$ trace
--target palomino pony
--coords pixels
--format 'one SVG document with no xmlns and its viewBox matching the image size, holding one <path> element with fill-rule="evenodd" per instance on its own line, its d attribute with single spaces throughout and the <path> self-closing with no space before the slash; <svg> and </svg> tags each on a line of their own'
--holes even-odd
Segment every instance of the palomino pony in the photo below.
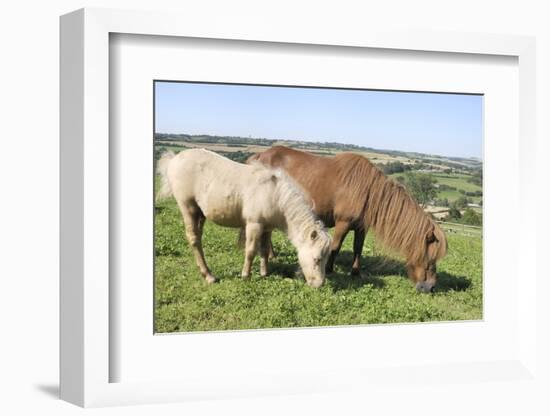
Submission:
<svg viewBox="0 0 550 416">
<path fill-rule="evenodd" d="M 366 158 L 352 153 L 342 153 L 332 157 L 322 157 L 282 146 L 275 146 L 265 152 L 251 156 L 246 163 L 258 161 L 267 166 L 284 169 L 310 196 L 313 201 L 315 212 L 327 227 L 335 227 L 330 256 L 327 263 L 327 272 L 332 272 L 335 259 L 348 232 L 354 229 L 354 256 L 351 274 L 360 274 L 360 259 L 365 237 L 369 227 L 373 229 L 379 241 L 386 247 L 400 253 L 406 258 L 407 272 L 419 291 L 426 292 L 432 291 L 436 283 L 436 262 L 447 253 L 447 242 L 444 232 L 422 209 L 409 194 L 403 186 L 388 178 Z"/>
<path fill-rule="evenodd" d="M 207 267 L 203 252 L 201 241 L 204 222 L 206 218 L 219 225 L 229 227 L 245 227 L 246 233 L 245 259 L 242 271 L 242 278 L 249 278 L 251 265 L 259 247 L 261 255 L 260 275 L 266 276 L 270 236 L 274 228 L 285 231 L 298 252 L 298 259 L 307 284 L 313 287 L 320 287 L 325 281 L 325 268 L 330 246 L 330 236 L 320 221 L 316 218 L 304 193 L 284 172 L 260 165 L 244 165 L 203 149 L 190 149 L 176 154 L 169 152 L 163 154 L 158 163 L 158 171 L 161 176 L 161 188 L 156 199 L 160 199 L 173 195 L 178 203 L 185 225 L 186 235 L 201 273 L 208 283 L 212 283 L 216 280 Z"/>
</svg>

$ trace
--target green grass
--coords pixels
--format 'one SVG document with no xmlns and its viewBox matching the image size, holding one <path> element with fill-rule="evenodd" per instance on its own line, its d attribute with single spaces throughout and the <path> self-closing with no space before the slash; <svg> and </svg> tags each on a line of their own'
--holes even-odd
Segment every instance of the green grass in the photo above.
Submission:
<svg viewBox="0 0 550 416">
<path fill-rule="evenodd" d="M 458 190 L 460 189 L 469 192 L 473 192 L 482 190 L 481 186 L 468 182 L 467 183 L 468 175 L 454 174 L 450 175 L 440 174 L 433 174 L 439 184 L 443 184 L 457 188 L 457 191 L 451 190 L 447 190 L 439 191 L 437 198 L 442 199 L 447 198 L 450 202 L 457 200 L 460 196 L 464 196 Z M 467 198 L 471 198 L 473 202 L 478 203 L 482 198 L 473 196 Z"/>
<path fill-rule="evenodd" d="M 280 232 L 274 233 L 274 246 L 278 256 L 270 262 L 271 275 L 267 279 L 259 276 L 258 258 L 254 263 L 252 279 L 244 282 L 240 276 L 243 259 L 242 250 L 236 247 L 237 230 L 219 227 L 207 221 L 203 237 L 203 247 L 208 264 L 219 283 L 207 285 L 199 273 L 186 240 L 181 216 L 173 199 L 158 203 L 155 217 L 156 247 L 155 274 L 155 324 L 157 332 L 174 332 L 339 325 L 482 319 L 482 252 L 481 237 L 471 237 L 449 234 L 449 254 L 438 266 L 439 283 L 436 292 L 428 295 L 417 293 L 405 275 L 403 264 L 399 259 L 383 255 L 370 234 L 363 250 L 362 278 L 349 277 L 352 237 L 348 236 L 336 263 L 335 272 L 327 277 L 327 283 L 319 289 L 312 289 L 301 279 L 295 276 L 297 261 L 295 249 Z"/>
<path fill-rule="evenodd" d="M 464 195 L 457 191 L 449 190 L 446 190 L 442 191 L 438 191 L 437 198 L 440 199 L 445 199 L 445 198 L 450 202 L 452 202 L 465 195 Z M 481 197 L 471 196 L 466 197 L 470 199 L 475 203 L 479 203 L 481 199 Z"/>
<path fill-rule="evenodd" d="M 468 192 L 472 192 L 482 190 L 481 186 L 469 182 L 466 180 L 470 177 L 468 175 L 454 174 L 433 174 L 439 184 L 443 184 L 461 189 Z"/>
</svg>

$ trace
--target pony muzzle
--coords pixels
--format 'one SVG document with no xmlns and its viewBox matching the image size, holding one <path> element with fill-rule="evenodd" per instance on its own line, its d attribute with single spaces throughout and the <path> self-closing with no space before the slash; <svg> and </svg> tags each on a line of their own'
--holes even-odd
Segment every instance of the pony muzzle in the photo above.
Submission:
<svg viewBox="0 0 550 416">
<path fill-rule="evenodd" d="M 325 282 L 325 279 L 323 278 L 319 278 L 307 279 L 306 277 L 306 284 L 313 288 L 317 288 L 321 287 Z"/>
<path fill-rule="evenodd" d="M 423 282 L 418 282 L 415 287 L 416 287 L 416 290 L 421 293 L 430 293 L 434 292 L 435 288 L 435 283 L 430 283 L 425 281 Z"/>
</svg>

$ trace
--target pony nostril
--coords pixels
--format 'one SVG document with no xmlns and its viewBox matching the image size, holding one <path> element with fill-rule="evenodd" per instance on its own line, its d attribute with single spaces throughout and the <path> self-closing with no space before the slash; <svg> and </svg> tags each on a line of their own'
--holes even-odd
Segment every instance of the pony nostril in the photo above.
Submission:
<svg viewBox="0 0 550 416">
<path fill-rule="evenodd" d="M 433 293 L 435 289 L 435 286 L 429 287 L 430 286 L 424 283 L 418 283 L 416 286 L 417 291 L 421 293 Z"/>
</svg>

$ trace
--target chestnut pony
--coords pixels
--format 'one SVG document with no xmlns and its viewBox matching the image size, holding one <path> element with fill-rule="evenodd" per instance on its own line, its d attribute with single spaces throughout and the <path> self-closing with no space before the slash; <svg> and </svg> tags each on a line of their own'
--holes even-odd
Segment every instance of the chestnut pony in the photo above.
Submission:
<svg viewBox="0 0 550 416">
<path fill-rule="evenodd" d="M 256 161 L 273 168 L 282 168 L 311 196 L 314 210 L 327 227 L 335 227 L 330 254 L 326 268 L 327 272 L 332 273 L 335 259 L 348 232 L 353 229 L 354 234 L 352 274 L 359 274 L 361 253 L 367 231 L 371 227 L 379 242 L 386 248 L 396 251 L 405 257 L 408 276 L 415 285 L 417 290 L 423 292 L 432 292 L 437 280 L 435 263 L 447 253 L 447 243 L 444 231 L 423 210 L 402 185 L 387 177 L 365 157 L 352 153 L 341 153 L 333 157 L 316 156 L 309 153 L 281 146 L 275 146 L 268 150 L 250 157 L 247 163 Z"/>
</svg>

